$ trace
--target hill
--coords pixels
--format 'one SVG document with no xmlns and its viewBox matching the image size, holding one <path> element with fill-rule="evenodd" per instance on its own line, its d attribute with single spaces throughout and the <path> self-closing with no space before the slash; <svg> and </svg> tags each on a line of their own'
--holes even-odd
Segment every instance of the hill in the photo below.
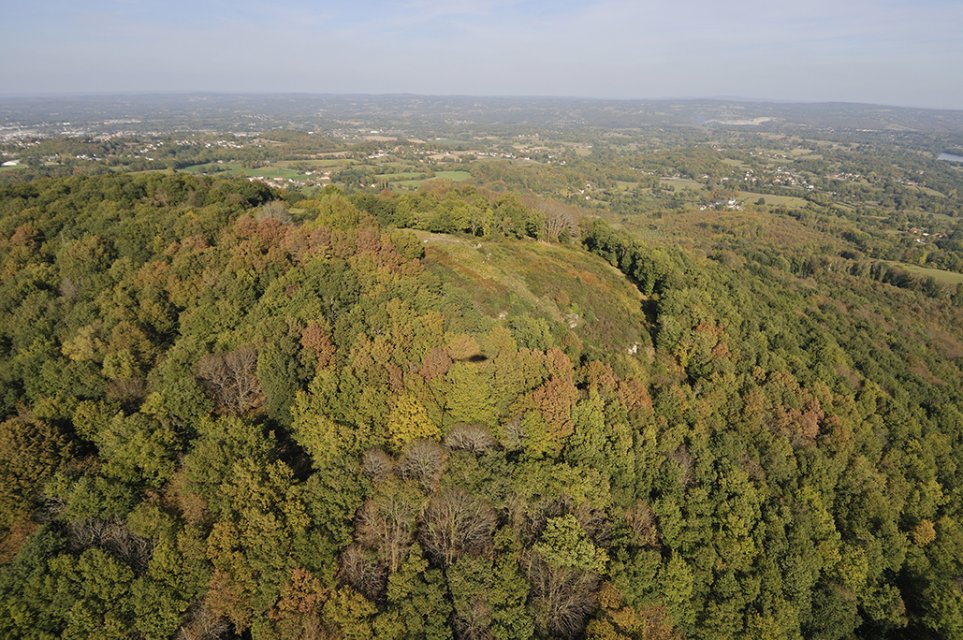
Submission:
<svg viewBox="0 0 963 640">
<path fill-rule="evenodd" d="M 963 514 L 963 309 L 945 292 L 928 295 L 830 268 L 793 273 L 772 262 L 720 251 L 709 256 L 651 243 L 592 218 L 577 224 L 564 209 L 528 208 L 512 195 L 448 186 L 395 195 L 321 190 L 310 198 L 242 180 L 155 173 L 42 179 L 0 188 L 0 636 L 12 637 L 193 638 L 743 638 L 958 637 L 963 631 Z"/>
<path fill-rule="evenodd" d="M 425 232 L 415 232 L 425 248 L 427 268 L 452 286 L 446 293 L 446 301 L 470 300 L 472 310 L 490 319 L 501 319 L 518 331 L 529 318 L 548 322 L 564 339 L 567 327 L 585 348 L 602 354 L 637 354 L 643 344 L 651 348 L 651 338 L 646 329 L 646 319 L 642 311 L 643 296 L 619 271 L 601 259 L 577 248 L 528 240 L 501 239 L 494 242 Z M 466 308 L 458 311 L 464 318 L 470 314 Z"/>
</svg>

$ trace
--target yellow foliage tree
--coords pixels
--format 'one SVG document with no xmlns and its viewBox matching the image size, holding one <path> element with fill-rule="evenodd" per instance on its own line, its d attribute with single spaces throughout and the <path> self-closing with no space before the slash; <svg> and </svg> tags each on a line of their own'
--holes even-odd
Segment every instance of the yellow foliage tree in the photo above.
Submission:
<svg viewBox="0 0 963 640">
<path fill-rule="evenodd" d="M 404 394 L 399 397 L 389 415 L 387 425 L 390 444 L 398 451 L 407 444 L 419 438 L 433 439 L 438 440 L 441 435 L 439 428 L 431 421 L 424 406 L 415 398 L 409 394 Z"/>
</svg>

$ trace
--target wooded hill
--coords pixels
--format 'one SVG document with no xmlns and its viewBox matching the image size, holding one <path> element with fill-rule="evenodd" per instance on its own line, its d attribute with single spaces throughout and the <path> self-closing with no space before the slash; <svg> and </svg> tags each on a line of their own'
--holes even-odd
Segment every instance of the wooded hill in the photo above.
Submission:
<svg viewBox="0 0 963 640">
<path fill-rule="evenodd" d="M 963 638 L 963 340 L 961 307 L 875 281 L 829 270 L 807 278 L 744 260 L 703 258 L 669 247 L 646 245 L 595 220 L 577 225 L 565 212 L 527 207 L 514 197 L 450 188 L 401 196 L 345 195 L 333 188 L 308 201 L 246 181 L 148 174 L 38 180 L 0 188 L 0 636 L 12 638 L 775 638 Z"/>
</svg>

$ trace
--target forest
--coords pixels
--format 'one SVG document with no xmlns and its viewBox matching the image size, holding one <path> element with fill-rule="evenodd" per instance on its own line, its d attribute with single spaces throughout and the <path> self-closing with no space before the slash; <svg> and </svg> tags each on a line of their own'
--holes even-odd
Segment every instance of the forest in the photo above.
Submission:
<svg viewBox="0 0 963 640">
<path fill-rule="evenodd" d="M 891 235 L 853 229 L 854 210 L 766 211 L 776 228 L 850 233 L 866 253 L 826 258 L 831 241 L 751 243 L 752 229 L 702 245 L 662 241 L 603 211 L 544 201 L 521 189 L 527 170 L 518 169 L 495 189 L 441 182 L 415 190 L 279 189 L 241 178 L 166 172 L 40 177 L 0 182 L 0 638 L 269 639 L 729 639 L 963 638 L 963 299 L 959 290 L 905 279 L 890 265 Z M 723 169 L 718 156 L 708 151 L 679 158 L 698 176 Z M 563 177 L 572 169 L 556 165 L 544 171 Z M 934 252 L 952 264 L 953 248 Z"/>
</svg>

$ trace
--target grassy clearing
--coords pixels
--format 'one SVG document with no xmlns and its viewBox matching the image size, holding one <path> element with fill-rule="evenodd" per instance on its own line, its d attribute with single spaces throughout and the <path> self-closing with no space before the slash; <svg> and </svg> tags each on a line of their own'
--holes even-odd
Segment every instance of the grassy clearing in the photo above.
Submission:
<svg viewBox="0 0 963 640">
<path fill-rule="evenodd" d="M 760 198 L 765 199 L 766 204 L 773 205 L 778 205 L 794 207 L 802 207 L 808 204 L 808 201 L 803 198 L 793 196 L 777 195 L 751 192 L 743 191 L 739 192 L 740 197 L 751 203 L 755 203 Z"/>
<path fill-rule="evenodd" d="M 462 140 L 438 137 L 429 140 L 430 143 L 440 146 L 469 146 L 473 144 L 473 141 L 469 140 Z"/>
<path fill-rule="evenodd" d="M 241 171 L 243 168 L 240 163 L 232 162 L 226 162 L 222 163 L 214 162 L 207 163 L 189 166 L 179 169 L 180 171 L 192 174 L 201 175 L 219 174 L 235 176 L 242 175 Z"/>
<path fill-rule="evenodd" d="M 516 241 L 494 241 L 416 231 L 426 249 L 429 268 L 459 292 L 455 296 L 478 317 L 487 318 L 487 322 L 517 318 L 532 314 L 550 319 L 561 332 L 572 329 L 587 346 L 623 354 L 633 344 L 646 342 L 644 316 L 641 311 L 641 298 L 637 290 L 615 269 L 603 260 L 574 248 L 528 240 Z"/>
<path fill-rule="evenodd" d="M 638 234 L 647 242 L 682 244 L 688 246 L 719 246 L 719 242 L 731 247 L 733 242 L 746 246 L 750 245 L 757 248 L 765 246 L 777 248 L 783 251 L 788 247 L 824 246 L 832 248 L 827 251 L 841 250 L 840 241 L 817 230 L 811 228 L 789 216 L 765 215 L 754 210 L 732 211 L 718 211 L 712 210 L 700 211 L 696 209 L 677 213 L 654 220 L 645 225 L 631 225 L 627 231 Z"/>
<path fill-rule="evenodd" d="M 819 160 L 824 159 L 822 155 L 810 149 L 802 147 L 791 149 L 790 154 L 792 158 L 800 160 Z"/>
<path fill-rule="evenodd" d="M 438 171 L 430 175 L 423 172 L 409 172 L 390 174 L 383 174 L 377 177 L 380 180 L 388 181 L 393 188 L 415 189 L 419 188 L 426 182 L 433 180 L 448 180 L 454 182 L 463 182 L 469 180 L 471 176 L 470 172 L 457 170 L 455 171 Z"/>
<path fill-rule="evenodd" d="M 274 162 L 274 166 L 289 168 L 303 167 L 307 167 L 311 170 L 341 168 L 357 164 L 357 161 L 352 159 L 325 159 L 321 160 L 289 160 Z"/>
<path fill-rule="evenodd" d="M 304 176 L 303 172 L 282 167 L 267 166 L 254 169 L 242 169 L 240 174 L 249 177 L 280 178 L 291 179 L 302 179 Z"/>
<path fill-rule="evenodd" d="M 959 273 L 924 267 L 908 263 L 893 261 L 885 261 L 916 276 L 923 277 L 931 277 L 938 283 L 945 286 L 954 286 L 963 282 L 963 274 Z"/>
<path fill-rule="evenodd" d="M 427 178 L 429 176 L 424 172 L 398 172 L 396 173 L 386 173 L 377 175 L 376 179 L 380 181 L 397 182 L 409 180 L 419 180 Z"/>
<path fill-rule="evenodd" d="M 705 186 L 695 180 L 684 178 L 661 178 L 660 183 L 663 187 L 667 187 L 677 191 L 688 188 L 697 191 L 703 190 Z"/>
<path fill-rule="evenodd" d="M 280 165 L 269 165 L 257 168 L 249 168 L 235 162 L 228 162 L 222 163 L 213 162 L 204 164 L 185 167 L 182 171 L 194 174 L 210 174 L 215 173 L 236 176 L 272 178 L 298 179 L 304 176 L 303 172 Z"/>
<path fill-rule="evenodd" d="M 917 186 L 918 191 L 934 197 L 945 198 L 946 196 L 941 192 L 931 188 L 923 186 Z"/>
<path fill-rule="evenodd" d="M 462 182 L 471 179 L 471 175 L 469 172 L 460 170 L 454 170 L 450 171 L 439 171 L 434 173 L 434 177 L 440 179 L 446 179 L 455 182 Z"/>
<path fill-rule="evenodd" d="M 121 166 L 119 167 L 111 167 L 111 172 L 133 175 L 139 175 L 156 173 L 163 174 L 173 174 L 172 170 L 168 168 L 158 169 L 148 169 L 132 171 L 128 170 L 125 167 Z"/>
<path fill-rule="evenodd" d="M 232 171 L 241 167 L 238 163 L 224 163 L 211 162 L 202 164 L 187 166 L 179 170 L 181 171 L 193 174 L 201 174 L 209 172 L 221 172 Z"/>
</svg>

